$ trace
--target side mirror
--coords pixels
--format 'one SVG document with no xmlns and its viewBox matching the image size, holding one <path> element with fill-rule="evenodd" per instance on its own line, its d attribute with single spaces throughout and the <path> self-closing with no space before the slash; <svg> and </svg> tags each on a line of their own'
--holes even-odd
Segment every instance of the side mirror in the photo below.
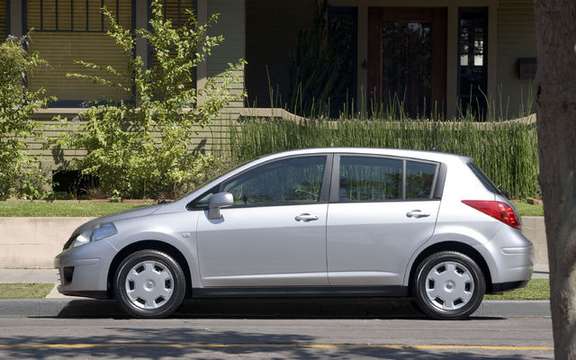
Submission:
<svg viewBox="0 0 576 360">
<path fill-rule="evenodd" d="M 221 192 L 215 194 L 211 196 L 209 200 L 208 213 L 208 218 L 214 220 L 221 219 L 222 217 L 221 212 L 220 214 L 220 209 L 226 207 L 234 205 L 234 199 L 232 194 L 227 192 Z"/>
</svg>

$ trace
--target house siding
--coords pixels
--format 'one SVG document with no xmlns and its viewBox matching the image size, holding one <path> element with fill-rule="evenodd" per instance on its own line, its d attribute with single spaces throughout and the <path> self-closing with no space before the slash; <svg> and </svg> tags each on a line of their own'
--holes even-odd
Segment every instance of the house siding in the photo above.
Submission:
<svg viewBox="0 0 576 360">
<path fill-rule="evenodd" d="M 518 79 L 516 64 L 518 58 L 536 58 L 536 44 L 534 14 L 534 5 L 532 0 L 500 0 L 498 7 L 498 69 L 497 78 L 498 94 L 493 94 L 492 97 L 501 98 L 501 106 L 509 117 L 513 117 L 519 113 L 523 107 L 528 107 L 529 93 L 534 94 L 534 80 L 522 80 Z"/>
<path fill-rule="evenodd" d="M 87 25 L 85 14 L 85 1 L 74 1 L 73 15 L 69 2 L 58 2 L 58 24 L 55 23 L 55 17 L 50 14 L 54 0 L 29 0 L 27 6 L 27 23 L 29 29 L 37 29 L 31 36 L 31 48 L 39 53 L 49 64 L 32 76 L 30 80 L 30 88 L 35 89 L 43 87 L 47 89 L 48 95 L 56 97 L 59 102 L 79 102 L 103 99 L 119 100 L 130 98 L 131 92 L 120 89 L 94 85 L 91 81 L 65 78 L 67 73 L 88 73 L 83 67 L 75 63 L 78 59 L 101 65 L 110 65 L 125 75 L 114 81 L 129 86 L 129 73 L 128 66 L 131 55 L 123 52 L 105 32 L 100 32 L 101 18 L 99 14 L 99 2 L 88 2 L 90 14 Z M 127 28 L 132 28 L 132 17 L 131 0 L 121 0 L 118 11 L 120 24 Z M 116 15 L 115 1 L 105 1 L 105 5 L 112 13 Z M 40 6 L 42 2 L 44 7 L 44 15 L 42 21 L 40 15 Z M 70 22 L 74 18 L 74 29 Z M 98 72 L 93 75 L 103 75 Z"/>
<path fill-rule="evenodd" d="M 218 22 L 211 29 L 211 35 L 223 35 L 224 39 L 223 43 L 215 49 L 212 55 L 208 58 L 206 66 L 206 73 L 208 77 L 217 77 L 228 69 L 229 65 L 237 62 L 245 57 L 246 20 L 245 13 L 245 0 L 207 0 L 207 16 L 218 13 L 220 17 Z M 204 129 L 197 138 L 199 143 L 203 143 L 208 149 L 227 149 L 229 144 L 229 135 L 230 127 L 235 125 L 239 115 L 239 110 L 245 106 L 242 98 L 230 103 L 212 123 L 210 127 Z M 236 95 L 243 94 L 245 85 L 244 80 L 244 68 L 236 70 L 235 75 L 237 81 L 230 85 L 231 92 Z"/>
<path fill-rule="evenodd" d="M 216 12 L 220 14 L 220 20 L 212 29 L 212 34 L 223 34 L 225 39 L 223 44 L 218 47 L 209 58 L 207 62 L 207 76 L 217 76 L 227 69 L 229 63 L 234 63 L 245 56 L 245 13 L 243 0 L 208 0 L 208 15 Z M 226 155 L 229 143 L 229 129 L 236 124 L 235 121 L 238 117 L 239 109 L 244 107 L 243 101 L 238 101 L 229 105 L 209 126 L 202 128 L 198 127 L 192 146 L 201 145 L 205 150 L 218 152 L 224 150 Z M 74 158 L 85 156 L 85 150 L 65 149 L 59 152 L 45 147 L 46 140 L 40 139 L 28 139 L 28 153 L 37 157 L 45 169 L 55 169 Z M 56 137 L 76 130 L 84 123 L 77 121 L 62 124 L 48 120 L 58 112 L 55 108 L 54 113 L 46 114 L 38 114 L 39 130 L 47 137 Z M 232 91 L 240 95 L 244 89 L 244 72 L 241 68 L 236 74 L 238 81 L 231 86 Z M 49 33 L 48 39 L 57 39 L 58 33 Z M 72 112 L 67 116 L 71 118 L 76 115 Z M 50 47 L 49 41 L 45 41 L 47 47 Z M 78 85 L 71 85 L 77 91 Z M 87 43 L 95 41 L 91 39 L 85 42 Z M 63 60 L 57 59 L 55 61 L 61 62 Z M 98 36 L 102 34 L 89 34 Z"/>
<path fill-rule="evenodd" d="M 35 157 L 37 161 L 41 164 L 42 168 L 48 170 L 55 170 L 67 164 L 72 160 L 76 158 L 80 158 L 86 155 L 86 151 L 81 149 L 58 149 L 49 147 L 48 143 L 50 139 L 54 139 L 69 133 L 77 132 L 86 123 L 82 121 L 73 121 L 61 123 L 50 120 L 50 117 L 56 114 L 37 115 L 37 125 L 42 137 L 26 139 L 27 154 Z M 222 150 L 226 150 L 229 143 L 228 132 L 229 127 L 223 127 L 221 124 L 222 120 L 218 120 L 213 124 L 204 128 L 197 127 L 193 147 L 202 144 L 207 151 L 213 151 L 217 153 Z M 76 115 L 68 115 L 69 119 Z"/>
</svg>

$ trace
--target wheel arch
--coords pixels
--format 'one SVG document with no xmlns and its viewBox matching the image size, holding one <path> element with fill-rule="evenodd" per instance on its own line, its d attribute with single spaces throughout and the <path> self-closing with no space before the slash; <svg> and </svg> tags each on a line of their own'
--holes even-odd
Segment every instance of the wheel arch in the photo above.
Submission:
<svg viewBox="0 0 576 360">
<path fill-rule="evenodd" d="M 486 287 L 487 293 L 492 292 L 493 284 L 490 269 L 482 254 L 475 248 L 465 243 L 454 241 L 445 241 L 430 245 L 422 251 L 421 251 L 413 262 L 410 269 L 408 282 L 409 292 L 412 296 L 413 292 L 413 286 L 416 270 L 421 262 L 429 256 L 442 251 L 454 251 L 459 252 L 469 257 L 476 262 L 480 268 L 486 280 Z"/>
<path fill-rule="evenodd" d="M 122 260 L 134 252 L 142 250 L 155 250 L 163 252 L 174 258 L 174 260 L 178 262 L 185 274 L 187 286 L 186 289 L 186 298 L 191 297 L 192 279 L 190 267 L 186 258 L 180 250 L 174 246 L 163 241 L 155 240 L 142 240 L 128 245 L 121 249 L 114 257 L 108 270 L 107 281 L 107 291 L 108 297 L 113 298 L 114 296 L 114 288 L 113 284 L 114 276 Z"/>
</svg>

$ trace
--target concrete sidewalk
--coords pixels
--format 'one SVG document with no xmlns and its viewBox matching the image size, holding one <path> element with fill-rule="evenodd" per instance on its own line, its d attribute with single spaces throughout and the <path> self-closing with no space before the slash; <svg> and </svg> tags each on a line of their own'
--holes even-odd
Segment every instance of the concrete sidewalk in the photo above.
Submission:
<svg viewBox="0 0 576 360">
<path fill-rule="evenodd" d="M 57 269 L 0 269 L 0 283 L 56 283 L 58 279 Z"/>
</svg>

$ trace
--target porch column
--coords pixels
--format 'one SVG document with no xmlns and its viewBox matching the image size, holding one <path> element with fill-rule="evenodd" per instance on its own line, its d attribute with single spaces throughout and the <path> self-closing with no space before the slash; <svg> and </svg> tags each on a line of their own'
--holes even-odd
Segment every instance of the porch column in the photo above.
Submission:
<svg viewBox="0 0 576 360">
<path fill-rule="evenodd" d="M 368 7 L 367 0 L 358 0 L 357 41 L 357 95 L 357 106 L 360 107 L 362 100 L 368 95 L 367 86 L 367 71 L 368 49 Z"/>
<path fill-rule="evenodd" d="M 133 2 L 134 25 L 136 29 L 143 28 L 148 28 L 148 26 L 150 15 L 150 0 L 139 0 Z M 149 50 L 148 45 L 145 39 L 138 37 L 136 40 L 136 55 L 142 58 L 146 66 L 148 66 L 150 61 L 149 56 Z"/>
<path fill-rule="evenodd" d="M 20 37 L 24 34 L 26 26 L 25 11 L 25 5 L 24 0 L 8 0 L 9 10 L 9 34 Z"/>
<path fill-rule="evenodd" d="M 197 68 L 197 89 L 202 89 L 205 85 L 207 80 L 208 72 L 208 68 L 207 61 L 203 61 Z M 199 24 L 206 24 L 208 20 L 208 5 L 207 0 L 197 0 L 197 16 Z M 203 99 L 199 99 L 200 102 Z"/>
<path fill-rule="evenodd" d="M 446 116 L 448 119 L 453 118 L 457 115 L 458 99 L 458 25 L 459 21 L 458 6 L 452 5 L 448 7 L 447 22 L 447 35 L 446 82 Z"/>
<path fill-rule="evenodd" d="M 489 5 L 488 26 L 488 63 L 487 86 L 488 99 L 495 102 L 499 98 L 497 78 L 498 68 L 498 56 L 497 52 L 498 48 L 498 4 L 497 0 L 492 0 Z"/>
</svg>

